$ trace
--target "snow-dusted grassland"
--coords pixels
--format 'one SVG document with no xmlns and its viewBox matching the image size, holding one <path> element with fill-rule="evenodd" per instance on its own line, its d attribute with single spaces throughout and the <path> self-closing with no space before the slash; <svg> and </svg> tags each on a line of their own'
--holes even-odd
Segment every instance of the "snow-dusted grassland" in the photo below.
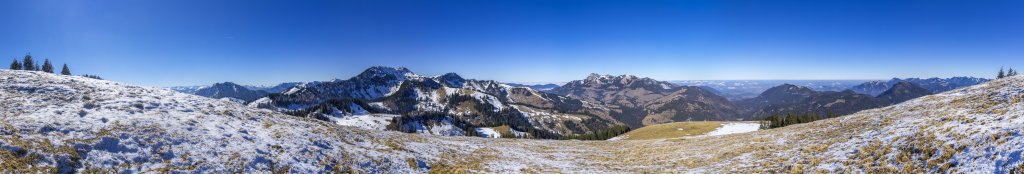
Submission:
<svg viewBox="0 0 1024 174">
<path fill-rule="evenodd" d="M 282 171 L 301 173 L 348 171 L 359 173 L 423 173 L 427 172 L 516 173 L 610 173 L 675 172 L 740 173 L 754 172 L 921 173 L 998 173 L 1024 170 L 1021 158 L 1024 147 L 1024 95 L 1024 76 L 997 80 L 984 84 L 925 97 L 888 107 L 864 111 L 843 117 L 755 132 L 668 140 L 572 141 L 448 137 L 369 130 L 279 114 L 268 110 L 254 109 L 235 103 L 179 93 L 164 89 L 124 85 L 108 81 L 33 72 L 0 70 L 0 173 L 72 172 L 155 172 L 172 171 L 210 173 L 236 172 L 259 173 Z"/>
</svg>

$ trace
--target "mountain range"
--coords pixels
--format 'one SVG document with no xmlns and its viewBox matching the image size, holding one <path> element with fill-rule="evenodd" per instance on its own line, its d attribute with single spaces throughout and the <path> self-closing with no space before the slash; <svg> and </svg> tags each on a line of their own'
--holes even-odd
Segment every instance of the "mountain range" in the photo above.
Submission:
<svg viewBox="0 0 1024 174">
<path fill-rule="evenodd" d="M 894 85 L 901 82 L 909 82 L 929 90 L 933 93 L 939 93 L 963 87 L 970 86 L 986 82 L 989 79 L 970 77 L 953 77 L 951 78 L 929 78 L 925 79 L 919 78 L 908 78 L 904 79 L 896 78 L 886 81 L 871 81 L 849 88 L 852 90 L 859 93 L 876 96 L 881 94 Z"/>
<path fill-rule="evenodd" d="M 840 91 L 845 90 L 852 86 L 858 85 L 868 81 L 866 80 L 679 80 L 677 81 L 669 81 L 672 83 L 685 86 L 700 86 L 708 88 L 715 89 L 716 93 L 733 101 L 737 101 L 752 98 L 756 96 L 770 88 L 785 84 L 789 84 L 806 87 L 818 91 Z"/>
<path fill-rule="evenodd" d="M 175 91 L 213 98 L 230 98 L 242 100 L 244 102 L 252 101 L 253 100 L 264 97 L 272 93 L 279 93 L 296 86 L 303 84 L 304 83 L 295 82 L 283 83 L 272 86 L 255 86 L 241 85 L 230 82 L 222 82 L 207 86 L 181 86 L 171 87 L 167 88 Z"/>
<path fill-rule="evenodd" d="M 754 98 L 742 100 L 736 103 L 744 108 L 749 109 L 743 114 L 753 118 L 760 118 L 776 114 L 815 114 L 820 116 L 833 115 L 845 115 L 854 113 L 863 110 L 887 106 L 923 96 L 932 94 L 931 92 L 912 83 L 906 82 L 901 82 L 894 85 L 881 95 L 877 97 L 858 93 L 848 90 L 838 92 L 832 91 L 816 91 L 810 88 L 787 84 L 771 88 Z"/>
<path fill-rule="evenodd" d="M 736 101 L 731 101 L 717 94 L 718 92 L 707 87 L 680 86 L 673 83 L 627 75 L 614 76 L 592 74 L 585 79 L 573 81 L 548 92 L 603 105 L 610 109 L 612 117 L 634 128 L 655 124 L 682 121 L 719 120 L 753 120 L 776 114 L 793 113 L 797 114 L 838 115 L 852 114 L 858 111 L 891 105 L 922 96 L 933 94 L 929 91 L 909 82 L 895 84 L 882 95 L 877 97 L 857 93 L 850 90 L 836 91 L 816 91 L 808 87 L 786 84 L 773 87 L 752 98 Z"/>
<path fill-rule="evenodd" d="M 171 88 L 211 98 L 236 98 L 244 101 L 251 107 L 265 108 L 292 115 L 329 121 L 344 125 L 361 125 L 365 128 L 444 135 L 478 135 L 485 129 L 506 126 L 510 132 L 519 132 L 516 137 L 549 138 L 564 138 L 600 134 L 617 127 L 639 128 L 648 125 L 681 121 L 722 120 L 754 120 L 775 114 L 794 113 L 798 114 L 837 115 L 851 114 L 862 110 L 887 106 L 929 94 L 985 80 L 980 78 L 925 79 L 892 80 L 893 84 L 877 95 L 862 94 L 850 89 L 831 91 L 858 81 L 796 81 L 805 84 L 815 84 L 820 91 L 810 87 L 788 84 L 772 87 L 750 98 L 729 100 L 720 89 L 709 86 L 691 86 L 628 75 L 604 75 L 592 74 L 581 80 L 575 80 L 562 85 L 519 85 L 486 80 L 465 79 L 454 72 L 436 76 L 421 76 L 404 67 L 372 67 L 349 79 L 302 83 L 286 83 L 272 87 L 243 86 L 227 82 L 199 88 Z M 857 86 L 871 86 L 878 81 L 869 81 Z M 934 89 L 925 88 L 917 84 L 927 84 Z M 761 84 L 761 81 L 741 84 Z"/>
<path fill-rule="evenodd" d="M 346 80 L 310 83 L 298 86 L 282 93 L 273 94 L 249 103 L 250 106 L 275 110 L 294 115 L 331 121 L 368 113 L 395 114 L 403 116 L 395 119 L 389 129 L 407 132 L 418 132 L 449 135 L 460 135 L 473 134 L 476 127 L 507 126 L 516 131 L 529 133 L 529 137 L 546 138 L 554 138 L 596 133 L 623 124 L 609 116 L 608 109 L 600 105 L 542 92 L 526 87 L 514 87 L 494 81 L 486 80 L 465 79 L 453 72 L 438 76 L 420 76 L 405 68 L 381 67 L 371 67 L 356 76 Z"/>
</svg>

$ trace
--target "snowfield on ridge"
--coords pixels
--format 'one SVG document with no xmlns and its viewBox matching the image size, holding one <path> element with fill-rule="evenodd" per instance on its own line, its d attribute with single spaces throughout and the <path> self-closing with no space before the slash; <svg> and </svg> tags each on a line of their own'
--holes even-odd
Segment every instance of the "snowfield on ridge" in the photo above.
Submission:
<svg viewBox="0 0 1024 174">
<path fill-rule="evenodd" d="M 763 172 L 918 173 L 1008 173 L 1024 171 L 1022 156 L 1024 149 L 1024 76 L 1007 78 L 911 100 L 897 105 L 864 111 L 841 117 L 753 132 L 670 140 L 576 141 L 449 137 L 370 130 L 281 114 L 269 110 L 246 107 L 240 104 L 176 92 L 166 89 L 125 85 L 108 81 L 38 72 L 0 70 L 0 165 L 4 173 L 67 172 L 154 172 L 171 171 L 204 173 L 245 172 L 282 172 L 305 173 L 339 171 L 362 173 L 424 173 L 429 172 L 512 173 L 541 172 L 584 173 L 693 172 L 700 173 Z"/>
</svg>

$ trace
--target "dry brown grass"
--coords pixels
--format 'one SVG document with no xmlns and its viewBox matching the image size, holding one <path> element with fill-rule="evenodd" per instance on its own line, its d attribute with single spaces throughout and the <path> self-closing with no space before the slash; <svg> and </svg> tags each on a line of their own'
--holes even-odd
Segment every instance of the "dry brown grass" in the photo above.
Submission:
<svg viewBox="0 0 1024 174">
<path fill-rule="evenodd" d="M 506 125 L 501 125 L 503 126 L 494 127 L 490 127 L 493 129 L 500 134 L 501 134 L 501 138 L 514 138 L 515 135 L 512 132 L 510 127 Z"/>
<path fill-rule="evenodd" d="M 716 122 L 712 121 L 710 122 L 681 122 L 661 124 L 653 125 L 644 127 L 628 132 L 623 135 L 628 136 L 628 140 L 641 140 L 660 139 L 679 138 L 687 136 L 691 136 L 702 135 L 712 131 L 722 126 L 722 122 Z"/>
<path fill-rule="evenodd" d="M 474 155 L 462 156 L 456 156 L 452 154 L 447 154 L 441 158 L 448 159 L 457 159 L 446 163 L 436 163 L 430 166 L 432 167 L 428 173 L 433 174 L 441 174 L 464 173 L 487 173 L 487 171 L 480 171 L 485 170 L 484 165 L 487 161 L 496 160 L 498 153 L 495 149 L 487 148 L 473 150 Z"/>
</svg>

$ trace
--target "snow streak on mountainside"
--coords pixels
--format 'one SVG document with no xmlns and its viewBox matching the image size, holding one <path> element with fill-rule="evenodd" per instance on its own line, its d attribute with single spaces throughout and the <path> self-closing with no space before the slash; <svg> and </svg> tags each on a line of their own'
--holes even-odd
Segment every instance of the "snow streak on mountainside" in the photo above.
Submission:
<svg viewBox="0 0 1024 174">
<path fill-rule="evenodd" d="M 513 87 L 493 81 L 465 79 L 454 73 L 431 77 L 418 75 L 405 68 L 371 67 L 360 74 L 349 79 L 305 84 L 279 94 L 274 94 L 250 103 L 250 106 L 277 110 L 294 115 L 329 120 L 350 115 L 360 115 L 355 112 L 398 114 L 404 117 L 395 118 L 390 129 L 408 132 L 434 133 L 438 131 L 421 131 L 433 129 L 434 126 L 452 127 L 461 131 L 440 131 L 447 135 L 458 135 L 464 133 L 476 133 L 475 128 L 508 125 L 515 131 L 530 132 L 531 136 L 538 138 L 554 138 L 590 134 L 621 124 L 609 116 L 607 109 L 597 105 L 541 92 L 526 87 Z"/>
</svg>

